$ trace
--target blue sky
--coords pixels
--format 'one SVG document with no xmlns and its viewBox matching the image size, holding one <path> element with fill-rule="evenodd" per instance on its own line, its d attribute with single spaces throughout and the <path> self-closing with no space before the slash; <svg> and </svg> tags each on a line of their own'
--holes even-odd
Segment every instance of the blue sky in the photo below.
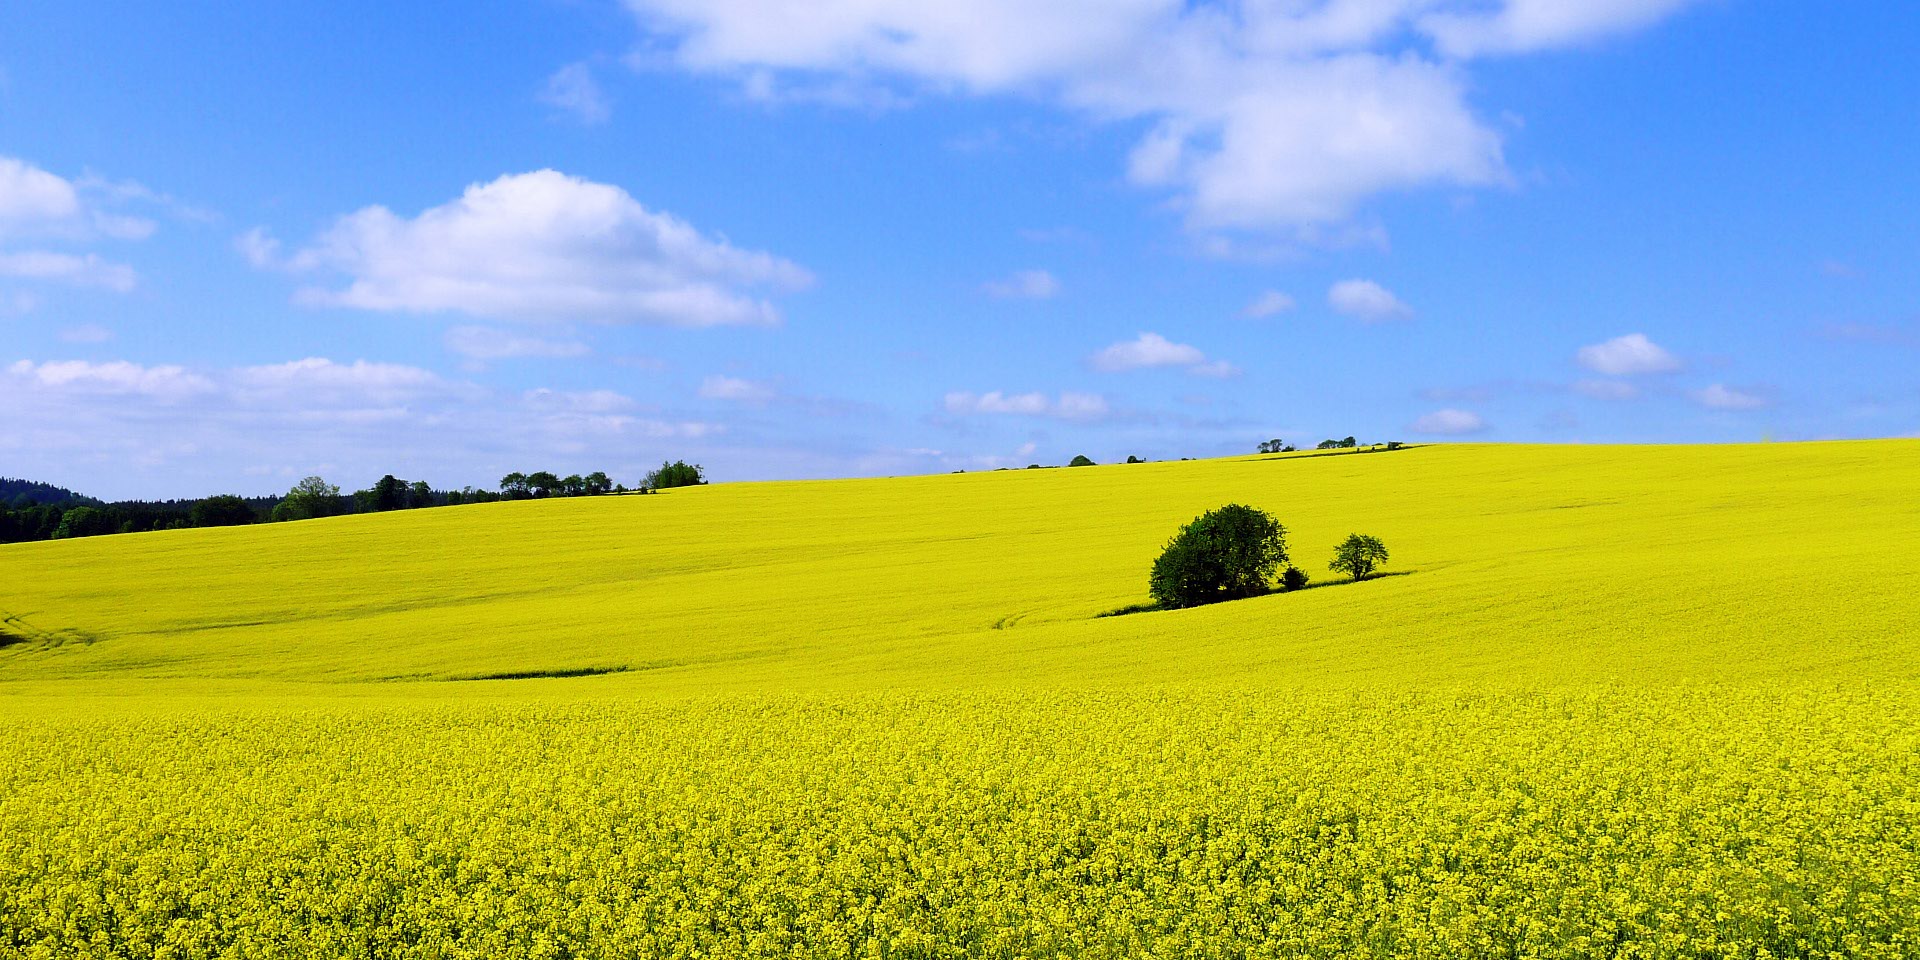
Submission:
<svg viewBox="0 0 1920 960">
<path fill-rule="evenodd" d="M 701 461 L 718 480 L 882 474 L 1249 452 L 1262 439 L 1722 442 L 1920 434 L 1920 71 L 1920 8 L 1892 1 L 1827 7 L 1772 0 L 1294 0 L 1264 3 L 1094 2 L 657 0 L 282 7 L 228 2 L 151 8 L 14 0 L 0 18 L 0 470 L 111 497 L 275 492 L 310 472 L 358 488 L 389 472 L 441 486 L 491 485 L 508 470 L 609 471 L 630 482 L 665 457 Z"/>
</svg>

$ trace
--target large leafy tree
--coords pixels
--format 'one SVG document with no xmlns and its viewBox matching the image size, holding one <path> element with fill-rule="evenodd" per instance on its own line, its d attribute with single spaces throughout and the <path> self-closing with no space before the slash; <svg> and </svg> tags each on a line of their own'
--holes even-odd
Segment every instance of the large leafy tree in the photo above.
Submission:
<svg viewBox="0 0 1920 960">
<path fill-rule="evenodd" d="M 1276 568 L 1287 560 L 1284 527 L 1263 511 L 1245 505 L 1231 504 L 1207 512 L 1180 528 L 1154 564 L 1149 579 L 1149 593 L 1162 608 L 1179 608 L 1258 595 L 1270 589 Z"/>
</svg>

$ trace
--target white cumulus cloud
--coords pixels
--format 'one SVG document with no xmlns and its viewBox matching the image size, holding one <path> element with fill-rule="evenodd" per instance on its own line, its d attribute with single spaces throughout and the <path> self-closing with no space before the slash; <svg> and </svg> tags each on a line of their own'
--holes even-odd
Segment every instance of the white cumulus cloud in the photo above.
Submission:
<svg viewBox="0 0 1920 960">
<path fill-rule="evenodd" d="M 1467 435 L 1484 431 L 1487 425 L 1479 415 L 1462 409 L 1446 408 L 1427 413 L 1415 420 L 1410 428 L 1413 432 L 1430 435 Z"/>
<path fill-rule="evenodd" d="M 1681 365 L 1677 358 L 1641 333 L 1631 333 L 1600 343 L 1579 348 L 1577 359 L 1581 366 L 1607 376 L 1630 376 L 1663 373 L 1677 371 Z"/>
<path fill-rule="evenodd" d="M 1349 279 L 1332 284 L 1327 295 L 1328 305 L 1338 313 L 1366 323 L 1374 323 L 1408 319 L 1413 316 L 1413 310 L 1395 295 L 1374 281 L 1362 279 Z"/>
<path fill-rule="evenodd" d="M 1200 376 L 1225 377 L 1238 372 L 1235 367 L 1223 361 L 1210 361 L 1201 350 L 1190 345 L 1172 342 L 1158 333 L 1142 332 L 1134 339 L 1113 344 L 1094 353 L 1089 361 L 1095 369 L 1105 372 L 1119 372 L 1151 368 L 1181 368 Z"/>
<path fill-rule="evenodd" d="M 776 255 L 739 249 L 671 215 L 649 210 L 619 187 L 542 170 L 469 186 L 460 198 L 408 218 L 376 205 L 342 217 L 308 246 L 279 261 L 275 243 L 262 232 L 241 237 L 241 248 L 255 263 L 272 263 L 296 272 L 344 275 L 345 287 L 305 287 L 297 298 L 309 304 L 419 313 L 450 311 L 503 320 L 632 322 L 692 327 L 777 324 L 779 309 L 757 291 L 791 291 L 809 286 L 813 278 L 805 269 Z"/>
<path fill-rule="evenodd" d="M 125 361 L 95 363 L 83 361 L 50 361 L 38 363 L 21 359 L 5 369 L 19 390 L 31 387 L 64 391 L 79 394 L 114 396 L 140 396 L 165 401 L 176 401 L 210 392 L 216 388 L 211 380 L 175 365 L 147 366 Z"/>
<path fill-rule="evenodd" d="M 1024 96 L 1106 122 L 1144 122 L 1148 131 L 1134 147 L 1127 167 L 1135 183 L 1171 190 L 1195 228 L 1295 228 L 1345 220 L 1369 197 L 1410 188 L 1480 186 L 1509 181 L 1500 134 L 1468 104 L 1472 57 L 1569 46 L 1650 24 L 1693 0 L 1308 0 L 1189 3 L 1182 0 L 812 0 L 626 0 L 649 36 L 649 59 L 665 58 L 689 71 L 733 77 L 756 96 L 777 96 L 778 89 L 876 89 L 901 95 Z M 871 92 L 848 102 L 872 102 Z"/>
</svg>

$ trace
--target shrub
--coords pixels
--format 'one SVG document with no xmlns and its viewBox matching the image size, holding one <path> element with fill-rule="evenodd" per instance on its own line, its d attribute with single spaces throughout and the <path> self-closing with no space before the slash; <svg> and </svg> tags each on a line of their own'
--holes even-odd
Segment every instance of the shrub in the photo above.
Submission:
<svg viewBox="0 0 1920 960">
<path fill-rule="evenodd" d="M 1207 512 L 1181 528 L 1153 564 L 1148 590 L 1160 607 L 1172 609 L 1258 595 L 1268 590 L 1276 567 L 1287 560 L 1283 527 L 1269 515 L 1253 507 L 1231 504 Z"/>
<path fill-rule="evenodd" d="M 1096 465 L 1094 461 L 1084 455 L 1076 455 L 1068 465 L 1072 467 L 1090 466 Z"/>
<path fill-rule="evenodd" d="M 1292 591 L 1303 589 L 1307 586 L 1310 578 L 1304 571 L 1294 566 L 1289 565 L 1283 572 L 1281 576 L 1281 585 L 1283 590 Z"/>
<path fill-rule="evenodd" d="M 1378 538 L 1354 533 L 1340 544 L 1329 566 L 1331 570 L 1349 574 L 1355 582 L 1365 578 L 1388 559 L 1388 551 Z"/>
</svg>

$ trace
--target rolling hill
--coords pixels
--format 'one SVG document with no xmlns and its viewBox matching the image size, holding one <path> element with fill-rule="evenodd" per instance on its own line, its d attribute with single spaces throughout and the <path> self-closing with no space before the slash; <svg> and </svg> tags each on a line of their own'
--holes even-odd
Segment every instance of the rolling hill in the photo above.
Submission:
<svg viewBox="0 0 1920 960">
<path fill-rule="evenodd" d="M 829 957 L 1909 957 L 1920 950 L 1920 441 L 1706 447 L 1459 446 L 872 480 L 714 485 L 647 496 L 518 502 L 0 547 L 0 956 Z M 1228 501 L 1277 515 L 1314 588 L 1190 610 L 1100 616 L 1144 599 L 1147 566 L 1179 523 Z M 1388 543 L 1391 575 L 1356 584 L 1328 582 L 1333 544 L 1358 530 Z"/>
</svg>

